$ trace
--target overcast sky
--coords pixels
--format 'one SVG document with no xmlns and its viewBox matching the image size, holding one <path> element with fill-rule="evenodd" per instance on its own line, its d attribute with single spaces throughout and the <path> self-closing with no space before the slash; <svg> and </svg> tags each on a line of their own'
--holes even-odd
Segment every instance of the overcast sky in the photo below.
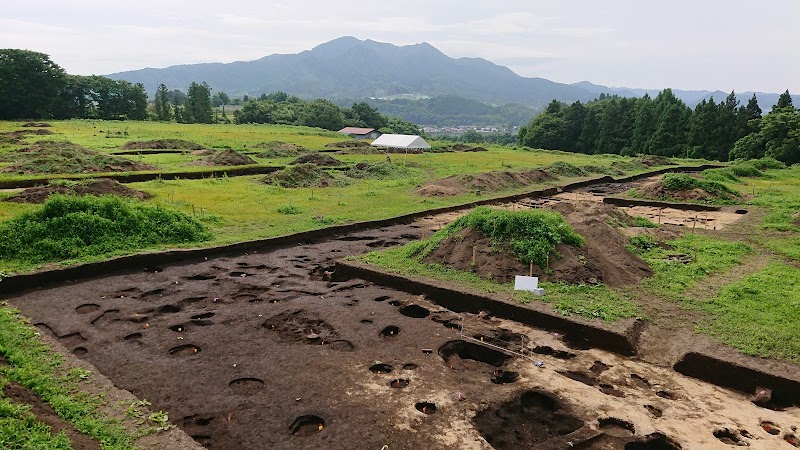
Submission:
<svg viewBox="0 0 800 450">
<path fill-rule="evenodd" d="M 615 0 L 595 1 L 511 0 L 409 1 L 301 0 L 277 1 L 144 0 L 119 2 L 90 0 L 42 0 L 33 3 L 6 1 L 0 19 L 0 48 L 24 48 L 49 54 L 53 60 L 72 74 L 103 74 L 134 69 L 204 62 L 226 62 L 255 59 L 274 53 L 295 53 L 344 35 L 402 45 L 427 41 L 451 57 L 481 57 L 509 67 L 522 76 L 536 76 L 567 83 L 587 80 L 608 86 L 781 92 L 787 89 L 800 94 L 800 0 Z"/>
</svg>

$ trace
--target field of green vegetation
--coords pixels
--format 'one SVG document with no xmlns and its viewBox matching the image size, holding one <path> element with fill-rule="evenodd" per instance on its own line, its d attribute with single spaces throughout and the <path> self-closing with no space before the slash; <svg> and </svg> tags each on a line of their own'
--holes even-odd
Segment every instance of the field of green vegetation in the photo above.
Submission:
<svg viewBox="0 0 800 450">
<path fill-rule="evenodd" d="M 476 200 L 522 192 L 539 187 L 567 182 L 597 175 L 562 169 L 591 165 L 595 171 L 607 170 L 613 162 L 628 168 L 627 173 L 644 172 L 648 167 L 631 163 L 632 158 L 617 156 L 597 156 L 490 145 L 486 152 L 446 152 L 415 154 L 390 154 L 390 165 L 385 154 L 333 154 L 337 159 L 350 166 L 360 163 L 383 163 L 383 170 L 366 172 L 351 176 L 342 171 L 330 171 L 331 182 L 325 187 L 288 188 L 264 182 L 264 176 L 223 177 L 194 180 L 159 180 L 128 184 L 129 187 L 154 195 L 145 204 L 181 212 L 195 218 L 208 227 L 213 237 L 205 242 L 157 244 L 65 258 L 59 262 L 76 263 L 101 259 L 138 250 L 216 245 L 282 235 L 350 222 L 386 218 L 438 207 L 468 203 Z M 49 135 L 26 135 L 23 139 L 30 144 L 43 140 L 66 141 L 104 153 L 117 153 L 127 142 L 163 139 L 180 139 L 214 149 L 230 148 L 248 154 L 260 164 L 283 166 L 298 157 L 278 152 L 267 152 L 268 157 L 259 156 L 266 150 L 253 148 L 258 144 L 277 141 L 301 146 L 311 151 L 322 150 L 326 144 L 349 140 L 340 134 L 314 128 L 271 125 L 218 125 L 73 120 L 50 122 Z M 525 186 L 515 185 L 493 191 L 473 191 L 457 195 L 428 197 L 419 195 L 416 190 L 427 182 L 461 174 L 476 174 L 495 171 L 513 171 L 547 166 L 557 162 L 559 179 Z M 158 169 L 144 172 L 165 172 L 211 170 L 208 166 L 186 165 L 199 157 L 187 152 L 125 156 L 131 161 L 156 165 Z M 38 205 L 0 201 L 0 221 L 37 211 Z M 42 261 L 34 259 L 0 259 L 0 270 L 8 273 L 41 267 Z M 34 178 L 57 179 L 59 175 L 32 175 L 0 172 L 0 181 Z M 19 122 L 0 122 L 0 133 L 32 129 L 20 127 Z M 0 157 L 24 146 L 5 144 L 0 147 Z M 18 191 L 0 191 L 0 200 Z M 699 161 L 678 161 L 696 165 Z M 94 177 L 100 174 L 82 174 Z"/>
</svg>

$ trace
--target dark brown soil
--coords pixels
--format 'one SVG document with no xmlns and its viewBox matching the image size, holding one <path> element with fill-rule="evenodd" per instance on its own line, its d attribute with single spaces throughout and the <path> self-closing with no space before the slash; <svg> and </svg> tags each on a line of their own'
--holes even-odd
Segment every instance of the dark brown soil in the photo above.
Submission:
<svg viewBox="0 0 800 450">
<path fill-rule="evenodd" d="M 133 149 L 175 149 L 198 150 L 208 149 L 206 147 L 200 144 L 189 141 L 178 139 L 161 139 L 159 140 L 137 141 L 132 141 L 125 144 L 120 149 L 130 150 Z"/>
<path fill-rule="evenodd" d="M 330 167 L 341 166 L 345 163 L 341 161 L 328 155 L 323 154 L 319 153 L 308 153 L 303 155 L 288 164 L 313 164 L 319 166 L 326 166 Z"/>
<path fill-rule="evenodd" d="M 69 424 L 62 419 L 49 404 L 45 403 L 40 397 L 30 390 L 14 382 L 10 382 L 3 387 L 3 396 L 9 399 L 13 402 L 30 406 L 32 414 L 41 422 L 49 426 L 53 435 L 57 434 L 63 431 L 69 438 L 74 449 L 79 450 L 98 450 L 101 448 L 100 443 L 85 435 L 80 433 Z"/>
<path fill-rule="evenodd" d="M 112 195 L 139 199 L 143 200 L 151 198 L 151 194 L 130 188 L 116 181 L 108 179 L 96 179 L 70 186 L 60 185 L 52 185 L 38 186 L 26 189 L 22 192 L 6 199 L 5 201 L 19 203 L 43 203 L 49 195 L 56 193 L 68 195 L 93 195 L 97 196 L 106 195 Z"/>
<path fill-rule="evenodd" d="M 210 166 L 238 166 L 256 164 L 258 162 L 246 155 L 243 155 L 231 149 L 227 149 L 220 152 L 214 153 L 204 158 L 192 162 L 191 165 Z"/>
<path fill-rule="evenodd" d="M 612 217 L 623 222 L 631 218 L 612 206 L 588 201 L 577 207 L 567 203 L 558 204 L 553 208 L 562 214 L 570 225 L 585 238 L 586 244 L 584 249 L 561 244 L 555 248 L 560 257 L 551 254 L 549 270 L 538 266 L 533 266 L 533 275 L 550 282 L 562 281 L 571 284 L 594 284 L 603 283 L 613 287 L 635 284 L 652 274 L 652 270 L 641 258 L 626 249 L 627 239 L 608 224 Z M 509 248 L 494 246 L 491 239 L 472 229 L 466 229 L 442 241 L 437 248 L 422 261 L 441 264 L 463 271 L 473 271 L 482 277 L 495 279 L 500 282 L 512 282 L 516 275 L 529 275 L 529 265 L 519 261 Z M 475 265 L 472 264 L 473 246 L 476 252 Z"/>
<path fill-rule="evenodd" d="M 583 426 L 583 421 L 571 415 L 554 396 L 537 391 L 529 391 L 516 398 L 497 407 L 487 409 L 478 413 L 474 420 L 476 427 L 484 438 L 497 450 L 513 450 L 527 448 L 534 448 L 552 438 L 569 434 L 577 430 Z"/>
<path fill-rule="evenodd" d="M 431 181 L 416 191 L 418 195 L 429 196 L 449 196 L 462 194 L 470 192 L 479 192 L 483 193 L 500 191 L 506 189 L 523 186 L 555 179 L 554 176 L 540 169 L 535 169 L 520 172 L 500 171 L 466 175 L 455 175 L 439 180 Z"/>
<path fill-rule="evenodd" d="M 25 127 L 38 127 L 36 128 L 43 127 L 51 127 L 52 125 L 48 123 L 38 122 L 27 122 L 23 124 L 20 126 Z"/>
<path fill-rule="evenodd" d="M 613 374 L 623 364 L 639 364 L 632 360 L 602 359 L 612 368 L 593 376 L 600 387 L 588 388 L 558 375 L 539 379 L 531 370 L 586 370 L 598 361 L 598 350 L 568 352 L 560 358 L 552 346 L 561 347 L 551 333 L 529 330 L 547 336 L 533 339 L 547 365 L 539 369 L 519 357 L 498 365 L 494 355 L 460 345 L 452 323 L 463 323 L 460 317 L 417 296 L 360 280 L 330 281 L 335 259 L 420 239 L 419 222 L 364 231 L 247 254 L 203 259 L 156 268 L 127 267 L 124 271 L 21 294 L 9 300 L 36 324 L 44 336 L 58 340 L 124 389 L 153 402 L 153 409 L 168 411 L 173 422 L 209 449 L 269 448 L 274 449 L 321 448 L 335 450 L 361 448 L 465 448 L 457 443 L 446 444 L 436 437 L 453 432 L 477 443 L 476 431 L 464 422 L 475 413 L 498 414 L 488 427 L 495 439 L 513 441 L 513 429 L 529 440 L 546 439 L 537 448 L 563 448 L 587 427 L 566 436 L 558 436 L 581 421 L 592 424 L 602 416 L 596 408 L 580 410 L 581 398 L 572 384 L 619 403 L 612 386 L 628 389 L 629 371 Z M 479 334 L 514 343 L 519 336 L 495 319 L 466 314 L 462 320 L 471 335 Z M 651 435 L 643 439 L 636 436 L 615 441 L 629 447 L 592 446 L 592 442 L 576 439 L 574 448 L 617 449 L 681 448 L 662 436 Z M 554 411 L 546 400 L 521 397 L 540 386 L 571 399 L 568 411 L 554 395 L 541 393 L 557 405 Z M 672 389 L 671 382 L 655 379 L 640 367 L 635 372 L 647 375 L 659 390 Z M 667 408 L 663 396 L 649 400 L 663 408 L 666 421 L 680 408 Z M 603 428 L 605 443 L 624 430 L 612 423 Z M 512 415 L 514 404 L 536 419 L 524 421 Z M 732 397 L 714 389 L 713 402 Z M 635 418 L 636 429 L 648 429 L 648 425 Z M 502 427 L 501 417 L 510 420 L 514 428 Z M 521 375 L 512 383 L 509 368 Z M 508 398 L 512 409 L 498 407 Z"/>
</svg>

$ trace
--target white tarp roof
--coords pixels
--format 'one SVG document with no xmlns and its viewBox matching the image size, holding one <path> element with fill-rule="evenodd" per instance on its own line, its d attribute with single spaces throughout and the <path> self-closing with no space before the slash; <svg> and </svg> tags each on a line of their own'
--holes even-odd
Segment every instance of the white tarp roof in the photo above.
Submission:
<svg viewBox="0 0 800 450">
<path fill-rule="evenodd" d="M 414 149 L 429 149 L 431 147 L 424 139 L 417 135 L 384 134 L 371 143 L 372 146 L 377 146 L 393 148 Z"/>
</svg>

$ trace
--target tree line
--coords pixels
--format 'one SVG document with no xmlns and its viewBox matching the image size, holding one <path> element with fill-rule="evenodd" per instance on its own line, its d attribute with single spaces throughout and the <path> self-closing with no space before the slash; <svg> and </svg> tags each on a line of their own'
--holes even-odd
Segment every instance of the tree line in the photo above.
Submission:
<svg viewBox="0 0 800 450">
<path fill-rule="evenodd" d="M 244 105 L 233 114 L 235 123 L 259 123 L 301 125 L 337 130 L 347 126 L 376 128 L 388 132 L 420 134 L 420 129 L 415 125 L 398 117 L 385 116 L 365 102 L 354 103 L 351 108 L 342 108 L 325 99 L 305 100 L 279 92 L 250 99 L 247 95 L 240 99 L 232 99 L 223 92 L 214 93 L 207 83 L 192 82 L 186 93 L 177 89 L 169 90 L 164 84 L 160 84 L 151 103 L 142 84 L 110 79 L 106 77 L 69 75 L 46 54 L 25 50 L 0 48 L 0 120 L 33 119 L 83 119 L 175 121 L 181 123 L 213 123 L 217 121 L 214 112 L 214 106 L 223 106 L 221 121 L 229 122 L 223 105 L 232 104 Z"/>
<path fill-rule="evenodd" d="M 713 98 L 700 102 L 693 110 L 676 97 L 670 89 L 664 89 L 656 97 L 628 98 L 603 94 L 597 99 L 584 104 L 580 102 L 568 104 L 553 100 L 545 110 L 519 130 L 518 143 L 530 147 L 594 154 L 605 153 L 628 155 L 647 154 L 677 157 L 701 158 L 724 161 L 743 158 L 757 158 L 769 156 L 789 164 L 800 162 L 800 111 L 793 106 L 791 96 L 787 90 L 768 114 L 763 115 L 755 94 L 745 105 L 741 105 L 733 92 L 718 104 Z"/>
<path fill-rule="evenodd" d="M 126 81 L 119 81 L 100 76 L 86 76 L 70 75 L 62 68 L 56 64 L 45 54 L 26 50 L 10 49 L 0 49 L 0 120 L 27 119 L 58 119 L 85 118 L 115 120 L 125 119 L 142 120 L 147 118 L 147 95 L 142 84 L 132 84 Z"/>
<path fill-rule="evenodd" d="M 258 99 L 248 100 L 244 102 L 242 107 L 234 112 L 234 123 L 251 123 L 297 125 L 323 128 L 329 130 L 337 131 L 345 127 L 363 127 L 377 129 L 385 133 L 416 134 L 422 133 L 418 126 L 401 118 L 380 114 L 376 109 L 365 102 L 354 103 L 350 108 L 340 107 L 326 99 L 304 100 L 281 91 L 269 94 L 263 94 Z"/>
</svg>

